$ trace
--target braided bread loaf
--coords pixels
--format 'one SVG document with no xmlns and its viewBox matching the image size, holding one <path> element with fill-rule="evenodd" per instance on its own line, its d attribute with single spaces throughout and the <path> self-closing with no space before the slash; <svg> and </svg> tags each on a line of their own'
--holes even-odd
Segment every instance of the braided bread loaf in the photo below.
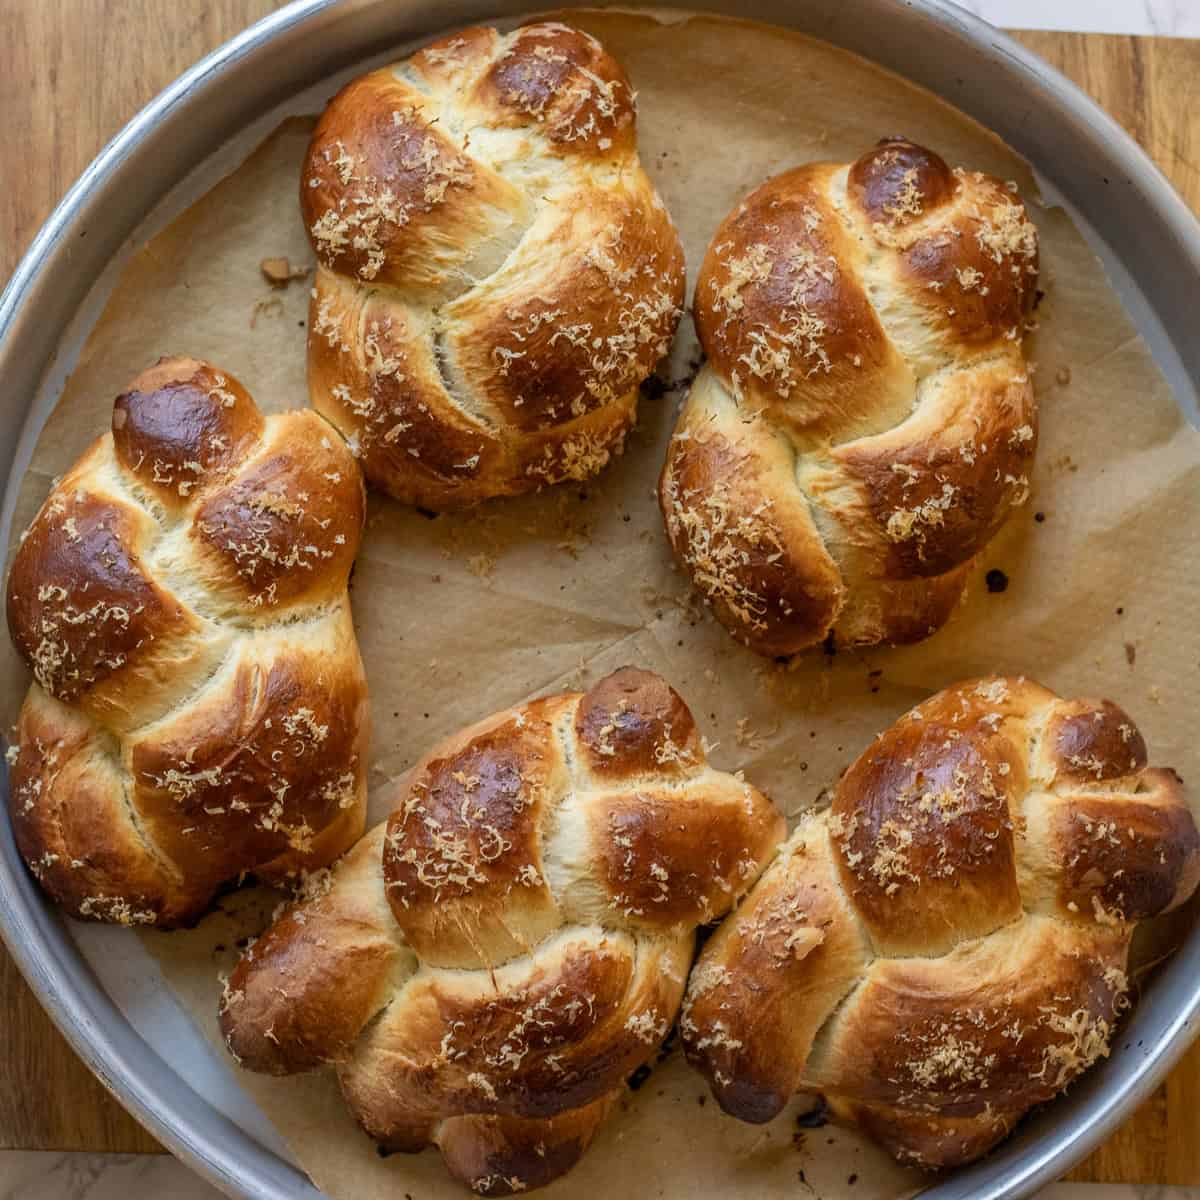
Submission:
<svg viewBox="0 0 1200 1200">
<path fill-rule="evenodd" d="M 436 42 L 400 64 L 355 79 L 329 105 L 313 134 L 301 181 L 302 210 L 319 263 L 309 322 L 310 402 L 348 437 L 371 483 L 401 500 L 443 510 L 596 473 L 620 447 L 635 418 L 638 388 L 671 343 L 683 297 L 683 255 L 677 232 L 637 159 L 634 93 L 620 67 L 590 35 L 546 22 L 504 34 L 476 27 Z"/>
<path fill-rule="evenodd" d="M 991 678 L 946 689 L 901 718 L 852 765 L 836 786 L 831 809 L 804 819 L 746 899 L 710 940 L 692 976 L 680 1026 L 689 1058 L 708 1079 L 722 1108 L 745 1121 L 762 1122 L 774 1116 L 798 1088 L 822 1092 L 837 1115 L 857 1123 L 897 1157 L 932 1169 L 964 1163 L 996 1144 L 1031 1105 L 1050 1099 L 1107 1051 L 1115 1020 L 1127 1003 L 1126 956 L 1136 922 L 1184 902 L 1200 880 L 1200 835 L 1174 773 L 1146 767 L 1145 744 L 1127 715 L 1109 702 L 1067 701 L 1024 679 Z"/>
<path fill-rule="evenodd" d="M 179 925 L 196 920 L 221 884 L 248 870 L 272 880 L 330 862 L 361 834 L 365 812 L 366 684 L 351 619 L 346 585 L 364 524 L 362 476 L 343 442 L 310 410 L 264 418 L 242 386 L 207 363 L 171 357 L 145 372 L 115 401 L 111 434 L 101 437 L 53 489 L 17 549 L 8 583 L 8 623 L 14 643 L 35 674 L 10 752 L 10 807 L 18 847 L 43 888 L 75 916 L 137 924 Z"/>
<path fill-rule="evenodd" d="M 1037 281 L 1037 235 L 1019 198 L 995 178 L 948 167 L 936 154 L 903 140 L 889 140 L 849 165 L 812 164 L 784 173 L 753 191 L 720 226 L 703 261 L 696 288 L 695 320 L 708 359 L 681 412 L 660 482 L 660 500 L 671 545 L 722 622 L 750 648 L 773 657 L 793 654 L 831 636 L 844 643 L 919 641 L 944 623 L 962 592 L 971 561 L 1028 491 L 1027 471 L 1036 443 L 1035 400 L 1021 344 Z"/>
<path fill-rule="evenodd" d="M 557 695 L 502 712 L 437 746 L 399 786 L 394 812 L 335 867 L 323 893 L 288 910 L 241 959 L 226 986 L 220 1020 L 231 1052 L 248 1068 L 282 1075 L 336 1062 L 344 1095 L 366 1131 L 386 1148 L 413 1151 L 436 1143 L 453 1175 L 480 1193 L 503 1194 L 543 1184 L 565 1172 L 583 1153 L 630 1073 L 653 1054 L 675 1021 L 698 926 L 719 916 L 750 886 L 784 832 L 782 818 L 750 785 L 708 766 L 690 712 L 672 688 L 652 673 L 624 668 L 583 693 Z"/>
</svg>

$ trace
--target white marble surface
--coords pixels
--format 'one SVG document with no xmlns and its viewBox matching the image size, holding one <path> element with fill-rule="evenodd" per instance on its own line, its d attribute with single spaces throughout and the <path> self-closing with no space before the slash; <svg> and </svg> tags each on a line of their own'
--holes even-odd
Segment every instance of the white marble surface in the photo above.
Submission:
<svg viewBox="0 0 1200 1200">
<path fill-rule="evenodd" d="M 220 1194 L 179 1163 L 166 1156 L 71 1154 L 0 1151 L 0 1200 L 188 1200 L 220 1200 Z M 1200 1188 L 1172 1188 L 1153 1186 L 1117 1186 L 1074 1184 L 1059 1184 L 1041 1193 L 1037 1200 L 1200 1200 Z"/>
<path fill-rule="evenodd" d="M 1050 29 L 1075 31 L 1200 37 L 1200 0 L 955 0 L 963 7 L 998 26 L 1025 29 Z"/>
</svg>

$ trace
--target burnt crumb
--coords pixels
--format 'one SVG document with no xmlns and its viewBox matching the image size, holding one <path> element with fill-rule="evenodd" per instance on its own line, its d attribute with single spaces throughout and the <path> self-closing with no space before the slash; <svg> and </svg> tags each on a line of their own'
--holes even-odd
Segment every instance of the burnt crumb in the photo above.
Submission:
<svg viewBox="0 0 1200 1200">
<path fill-rule="evenodd" d="M 703 1108 L 706 1104 L 707 1098 L 705 1094 L 700 1094 L 697 1098 L 698 1105 Z"/>
<path fill-rule="evenodd" d="M 623 522 L 628 523 L 632 521 L 631 514 L 627 513 L 622 515 Z"/>
<path fill-rule="evenodd" d="M 672 383 L 655 373 L 650 375 L 641 383 L 639 390 L 641 398 L 651 401 L 658 401 L 672 390 Z"/>
<path fill-rule="evenodd" d="M 852 1186 L 858 1181 L 858 1175 L 855 1173 L 851 1173 L 847 1179 L 847 1185 Z"/>
<path fill-rule="evenodd" d="M 868 672 L 869 689 L 872 694 L 878 693 L 881 687 L 882 669 L 876 669 Z"/>
<path fill-rule="evenodd" d="M 214 947 L 214 953 L 223 953 L 227 948 L 225 943 L 217 943 Z"/>
<path fill-rule="evenodd" d="M 822 652 L 827 656 L 831 658 L 837 655 L 837 647 L 835 637 L 832 630 L 826 637 L 822 644 Z"/>
<path fill-rule="evenodd" d="M 246 935 L 236 940 L 235 945 L 238 950 L 245 950 L 250 941 L 250 936 Z"/>
<path fill-rule="evenodd" d="M 423 517 L 430 520 L 433 520 L 438 518 L 440 514 L 431 510 L 416 505 L 416 511 Z"/>
<path fill-rule="evenodd" d="M 817 1102 L 812 1109 L 797 1116 L 796 1121 L 797 1126 L 802 1129 L 817 1129 L 825 1127 L 829 1122 L 828 1107 L 824 1098 L 818 1098 Z"/>
<path fill-rule="evenodd" d="M 1034 518 L 1037 523 L 1044 523 L 1046 519 L 1046 516 L 1044 512 L 1039 511 L 1034 513 Z"/>
<path fill-rule="evenodd" d="M 1043 289 L 1036 289 L 1034 299 L 1033 310 L 1036 311 L 1044 299 L 1046 294 Z"/>
<path fill-rule="evenodd" d="M 636 1092 L 641 1088 L 650 1076 L 652 1072 L 652 1067 L 648 1064 L 641 1064 L 628 1078 L 627 1085 L 630 1090 Z"/>
<path fill-rule="evenodd" d="M 381 1159 L 385 1159 L 397 1152 L 382 1145 L 376 1145 L 376 1153 Z"/>
<path fill-rule="evenodd" d="M 1115 611 L 1117 616 L 1121 616 L 1124 614 L 1124 610 L 1123 606 L 1118 606 Z"/>
<path fill-rule="evenodd" d="M 1136 656 L 1136 647 L 1134 643 L 1128 642 L 1124 642 L 1124 651 L 1127 664 L 1131 667 L 1135 666 Z"/>
<path fill-rule="evenodd" d="M 789 664 L 791 660 L 790 656 L 777 656 L 772 660 L 776 665 L 785 666 Z"/>
<path fill-rule="evenodd" d="M 989 593 L 998 594 L 1006 591 L 1009 583 L 1009 579 L 1005 572 L 997 568 L 993 568 L 986 573 L 985 580 L 986 586 Z"/>
</svg>

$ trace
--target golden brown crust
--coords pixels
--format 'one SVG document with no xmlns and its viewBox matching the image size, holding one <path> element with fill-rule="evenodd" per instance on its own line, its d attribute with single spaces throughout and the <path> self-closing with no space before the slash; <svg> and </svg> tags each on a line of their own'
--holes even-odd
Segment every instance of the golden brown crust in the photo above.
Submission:
<svg viewBox="0 0 1200 1200">
<path fill-rule="evenodd" d="M 871 947 L 849 901 L 837 882 L 837 869 L 824 819 L 806 818 L 731 919 L 719 926 L 690 978 L 680 1025 L 689 1059 L 705 1073 L 723 1110 L 741 1119 L 758 1124 L 776 1117 L 795 1090 L 816 1034 L 860 978 L 871 957 Z M 754 1037 L 743 1036 L 746 1022 L 753 1022 Z"/>
<path fill-rule="evenodd" d="M 644 775 L 662 779 L 685 775 L 704 760 L 699 735 L 688 707 L 666 681 L 646 671 L 626 667 L 607 676 L 582 696 L 575 711 L 574 728 L 580 758 L 579 765 L 597 780 L 617 779 L 634 775 Z"/>
<path fill-rule="evenodd" d="M 474 1192 L 487 1196 L 512 1195 L 548 1184 L 571 1169 L 587 1149 L 620 1095 L 617 1090 L 586 1106 L 539 1120 L 497 1115 L 476 1115 L 448 1118 L 438 1126 L 437 1143 L 450 1174 Z"/>
<path fill-rule="evenodd" d="M 1200 881 L 1200 833 L 1174 775 L 1145 767 L 1144 746 L 1128 718 L 1110 702 L 1064 701 L 1025 679 L 989 678 L 960 684 L 935 695 L 887 729 L 839 780 L 830 810 L 807 816 L 736 912 L 710 940 L 692 974 L 681 1023 L 685 1048 L 725 1110 L 749 1122 L 771 1119 L 797 1089 L 823 1092 L 836 1115 L 857 1123 L 898 1158 L 929 1168 L 956 1166 L 986 1152 L 1031 1106 L 1049 1100 L 1107 1051 L 1117 1019 L 1128 1003 L 1125 963 L 1135 922 L 1184 902 Z M 1067 770 L 1081 754 L 1094 758 L 1089 792 Z"/>
<path fill-rule="evenodd" d="M 334 1062 L 348 1103 L 368 1134 L 386 1148 L 414 1151 L 437 1143 L 454 1175 L 485 1195 L 538 1186 L 564 1171 L 581 1155 L 628 1076 L 658 1049 L 679 1012 L 697 924 L 721 916 L 750 887 L 783 836 L 783 819 L 754 788 L 708 766 L 689 710 L 670 686 L 652 673 L 626 668 L 581 693 L 550 696 L 495 715 L 436 746 L 398 785 L 392 815 L 335 868 L 325 894 L 291 909 L 247 952 L 231 978 L 220 1021 L 230 1047 L 250 1069 L 281 1073 Z M 344 997 L 339 980 L 352 971 L 357 977 Z"/>
<path fill-rule="evenodd" d="M 680 414 L 660 484 L 660 500 L 673 549 L 718 617 L 738 639 L 763 655 L 789 655 L 833 637 L 850 645 L 919 640 L 945 622 L 960 595 L 971 561 L 1027 495 L 1029 466 L 1036 446 L 1036 404 L 1021 344 L 1037 285 L 1037 236 L 1019 198 L 993 177 L 948 168 L 937 155 L 902 139 L 889 139 L 849 165 L 813 163 L 772 178 L 743 200 L 714 234 L 696 283 L 695 320 L 708 361 Z"/>
<path fill-rule="evenodd" d="M 11 806 L 24 852 L 47 890 L 76 916 L 170 926 L 198 918 L 221 883 L 257 868 L 274 880 L 332 860 L 361 832 L 365 798 L 366 686 L 349 612 L 346 584 L 365 520 L 362 479 L 343 443 L 310 411 L 263 418 L 242 385 L 205 362 L 172 357 L 145 371 L 115 403 L 112 436 L 101 438 L 55 486 L 21 543 L 10 570 L 7 601 L 10 633 L 36 677 L 19 721 Z"/>
<path fill-rule="evenodd" d="M 279 1076 L 309 1069 L 349 1054 L 362 1029 L 389 1001 L 392 987 L 416 969 L 416 959 L 386 918 L 386 899 L 369 883 L 377 873 L 384 829 L 381 825 L 359 841 L 329 870 L 315 873 L 306 881 L 305 898 L 287 909 L 245 953 L 223 986 L 219 1016 L 228 1049 L 241 1066 Z M 254 970 L 256 960 L 271 960 L 273 972 Z M 331 990 L 336 994 L 336 1004 L 328 1003 Z"/>
<path fill-rule="evenodd" d="M 803 495 L 790 484 L 794 476 L 794 453 L 783 435 L 765 436 L 757 424 L 748 426 L 738 420 L 734 403 L 707 365 L 699 374 L 670 443 L 660 483 L 660 501 L 672 547 L 719 618 L 741 640 L 763 654 L 780 657 L 797 651 L 796 629 L 830 626 L 845 603 L 845 590 L 835 562 L 828 553 Z"/>
<path fill-rule="evenodd" d="M 521 718 L 502 722 L 455 746 L 448 755 L 431 759 L 413 775 L 403 804 L 388 819 L 382 869 L 393 916 L 413 949 L 427 962 L 450 966 L 472 966 L 481 958 L 493 965 L 527 951 L 562 920 L 544 876 L 541 832 L 547 809 L 563 788 L 566 765 L 554 738 L 555 702 L 545 701 L 528 705 Z"/>
<path fill-rule="evenodd" d="M 591 36 L 555 23 L 537 23 L 504 34 L 480 27 L 440 40 L 402 63 L 355 79 L 329 104 L 313 135 L 303 173 L 301 207 L 319 263 L 309 322 L 309 378 L 311 403 L 347 435 L 370 481 L 401 500 L 444 510 L 594 474 L 619 452 L 635 415 L 638 388 L 670 345 L 683 299 L 684 267 L 679 237 L 637 159 L 633 92 L 620 67 Z"/>
</svg>

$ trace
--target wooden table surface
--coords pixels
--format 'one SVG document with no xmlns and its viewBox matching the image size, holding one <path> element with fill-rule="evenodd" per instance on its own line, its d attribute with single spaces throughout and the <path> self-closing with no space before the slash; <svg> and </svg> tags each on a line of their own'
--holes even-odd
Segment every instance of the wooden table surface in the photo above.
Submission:
<svg viewBox="0 0 1200 1200">
<path fill-rule="evenodd" d="M 107 140 L 152 97 L 198 58 L 278 5 L 272 0 L 209 0 L 199 5 L 167 0 L 0 0 L 0 43 L 7 51 L 6 69 L 0 73 L 0 161 L 7 166 L 5 186 L 0 189 L 0 279 L 6 279 L 52 207 Z M 0 953 L 0 1149 L 156 1151 L 159 1147 L 83 1067 L 39 1007 L 6 954 Z M 1200 41 L 1045 33 L 1018 33 L 1017 37 L 1084 88 L 1143 145 L 1195 210 L 1200 211 L 1200 109 Z M 1200 1099 L 1200 1043 L 1139 1112 L 1071 1177 L 1078 1180 L 1200 1185 L 1200 1138 L 1196 1134 Z"/>
</svg>

